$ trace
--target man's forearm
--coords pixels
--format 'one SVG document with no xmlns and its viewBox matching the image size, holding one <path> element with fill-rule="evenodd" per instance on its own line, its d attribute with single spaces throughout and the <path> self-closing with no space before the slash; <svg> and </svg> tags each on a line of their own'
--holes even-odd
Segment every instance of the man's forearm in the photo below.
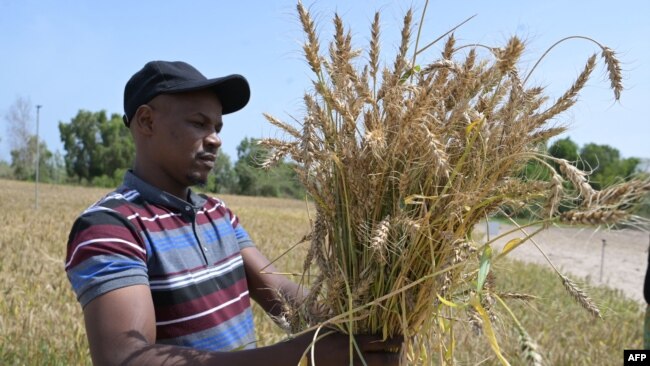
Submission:
<svg viewBox="0 0 650 366">
<path fill-rule="evenodd" d="M 96 365 L 203 365 L 253 365 L 278 366 L 297 365 L 303 353 L 309 346 L 309 341 L 305 336 L 265 347 L 249 350 L 226 352 L 212 352 L 202 351 L 190 348 L 158 344 L 141 344 L 136 345 L 122 357 L 109 357 L 113 360 L 93 360 Z"/>
</svg>

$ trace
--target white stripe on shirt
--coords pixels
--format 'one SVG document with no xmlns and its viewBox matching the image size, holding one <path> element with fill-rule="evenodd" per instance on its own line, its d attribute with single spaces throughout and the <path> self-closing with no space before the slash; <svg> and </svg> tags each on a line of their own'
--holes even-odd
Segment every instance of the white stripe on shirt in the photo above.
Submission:
<svg viewBox="0 0 650 366">
<path fill-rule="evenodd" d="M 116 238 L 96 238 L 79 243 L 75 248 L 73 252 L 70 257 L 70 259 L 65 265 L 66 270 L 73 260 L 75 255 L 80 248 L 85 246 L 99 242 L 107 242 L 122 243 L 127 245 L 137 250 L 146 255 L 146 251 L 136 244 L 122 239 Z"/>
<path fill-rule="evenodd" d="M 239 301 L 243 298 L 249 294 L 249 291 L 245 291 L 236 298 L 234 298 L 213 308 L 200 313 L 185 317 L 166 321 L 156 322 L 156 326 L 160 326 L 182 322 L 194 319 L 205 316 L 220 310 L 230 305 Z"/>
<path fill-rule="evenodd" d="M 239 255 L 217 266 L 208 268 L 198 271 L 178 276 L 163 280 L 151 280 L 149 283 L 152 290 L 172 289 L 184 286 L 191 283 L 203 281 L 212 278 L 217 277 L 227 272 L 232 271 L 233 268 L 243 265 L 243 258 Z"/>
</svg>

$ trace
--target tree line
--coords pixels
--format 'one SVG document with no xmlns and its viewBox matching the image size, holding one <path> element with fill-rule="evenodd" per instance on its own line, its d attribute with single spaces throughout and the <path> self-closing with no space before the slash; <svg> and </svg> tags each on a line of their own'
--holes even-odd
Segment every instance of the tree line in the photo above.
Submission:
<svg viewBox="0 0 650 366">
<path fill-rule="evenodd" d="M 51 152 L 43 140 L 39 140 L 39 182 L 76 184 L 112 188 L 120 185 L 124 174 L 132 165 L 135 154 L 135 147 L 129 129 L 125 128 L 119 114 L 108 115 L 105 111 L 92 112 L 80 109 L 77 114 L 67 122 L 59 122 L 58 127 L 64 150 L 63 154 Z M 257 140 L 252 138 L 244 138 L 237 147 L 237 159 L 234 164 L 229 156 L 221 150 L 217 155 L 217 161 L 204 189 L 210 192 L 232 194 L 298 198 L 304 196 L 304 191 L 298 181 L 291 162 L 282 162 L 276 167 L 266 170 L 260 168 L 260 162 L 266 158 L 268 152 L 257 144 Z M 24 98 L 18 98 L 5 115 L 7 126 L 7 136 L 10 143 L 11 163 L 0 162 L 0 178 L 24 180 L 36 180 L 36 136 L 30 127 L 34 124 L 33 107 L 30 101 Z"/>
<path fill-rule="evenodd" d="M 18 98 L 5 115 L 11 151 L 11 163 L 0 163 L 0 177 L 27 180 L 35 180 L 37 142 L 40 146 L 39 179 L 43 182 L 89 185 L 111 188 L 119 185 L 126 170 L 131 167 L 135 149 L 129 130 L 123 126 L 121 116 L 117 114 L 108 115 L 105 111 L 94 112 L 81 110 L 67 122 L 59 122 L 58 126 L 65 153 L 51 153 L 44 141 L 37 141 L 30 127 L 33 123 L 33 107 L 28 99 Z M 232 194 L 303 198 L 304 191 L 298 181 L 291 161 L 285 161 L 268 170 L 261 169 L 260 164 L 269 152 L 257 144 L 257 139 L 244 138 L 237 147 L 237 156 L 234 164 L 227 154 L 220 152 L 214 169 L 204 189 L 211 192 Z M 598 190 L 621 179 L 628 179 L 636 173 L 641 162 L 640 158 L 622 158 L 618 150 L 610 146 L 591 143 L 579 146 L 568 137 L 540 147 L 553 156 L 573 162 L 580 168 L 592 172 L 590 184 Z M 526 166 L 522 174 L 544 180 L 550 180 L 545 170 L 532 163 Z"/>
</svg>

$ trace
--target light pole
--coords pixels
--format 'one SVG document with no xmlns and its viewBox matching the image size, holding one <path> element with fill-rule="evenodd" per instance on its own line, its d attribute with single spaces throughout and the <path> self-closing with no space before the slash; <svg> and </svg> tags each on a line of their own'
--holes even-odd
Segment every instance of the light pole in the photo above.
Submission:
<svg viewBox="0 0 650 366">
<path fill-rule="evenodd" d="M 35 187 L 35 206 L 38 210 L 38 184 L 39 180 L 40 160 L 40 155 L 39 132 L 39 127 L 40 109 L 43 105 L 37 105 L 36 108 L 37 108 L 36 131 L 36 164 Z"/>
</svg>

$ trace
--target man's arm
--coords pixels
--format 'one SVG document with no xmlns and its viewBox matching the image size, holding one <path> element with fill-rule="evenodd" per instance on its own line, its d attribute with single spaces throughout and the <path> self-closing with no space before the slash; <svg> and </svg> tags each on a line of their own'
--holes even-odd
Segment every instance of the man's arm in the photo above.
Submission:
<svg viewBox="0 0 650 366">
<path fill-rule="evenodd" d="M 156 334 L 154 310 L 149 288 L 143 285 L 135 285 L 114 290 L 98 297 L 90 302 L 84 309 L 84 315 L 92 360 L 95 365 L 239 365 L 291 366 L 297 365 L 304 351 L 309 347 L 313 334 L 308 334 L 272 346 L 249 350 L 233 352 L 205 352 L 183 347 L 155 344 Z M 335 334 L 325 338 L 317 343 L 317 364 L 321 366 L 349 364 L 347 353 L 349 337 L 341 334 Z M 397 347 L 400 343 L 390 342 L 378 342 L 376 337 L 358 337 L 357 342 L 365 357 L 368 365 L 398 365 L 398 354 L 385 353 L 385 349 Z"/>
<path fill-rule="evenodd" d="M 155 344 L 156 332 L 154 310 L 149 288 L 143 285 L 125 287 L 109 292 L 91 301 L 84 309 L 84 315 L 92 360 L 95 365 L 261 365 L 297 365 L 303 350 L 308 346 L 308 339 L 295 340 L 293 345 L 289 343 L 282 343 L 269 347 L 237 352 L 206 352 L 183 347 Z"/>
<path fill-rule="evenodd" d="M 288 279 L 285 275 L 279 274 L 275 266 L 255 247 L 245 247 L 241 252 L 246 273 L 250 296 L 254 300 L 269 314 L 273 316 L 281 315 L 281 300 L 278 295 L 278 291 L 283 293 L 289 300 L 300 302 L 308 293 L 308 289 Z"/>
</svg>

